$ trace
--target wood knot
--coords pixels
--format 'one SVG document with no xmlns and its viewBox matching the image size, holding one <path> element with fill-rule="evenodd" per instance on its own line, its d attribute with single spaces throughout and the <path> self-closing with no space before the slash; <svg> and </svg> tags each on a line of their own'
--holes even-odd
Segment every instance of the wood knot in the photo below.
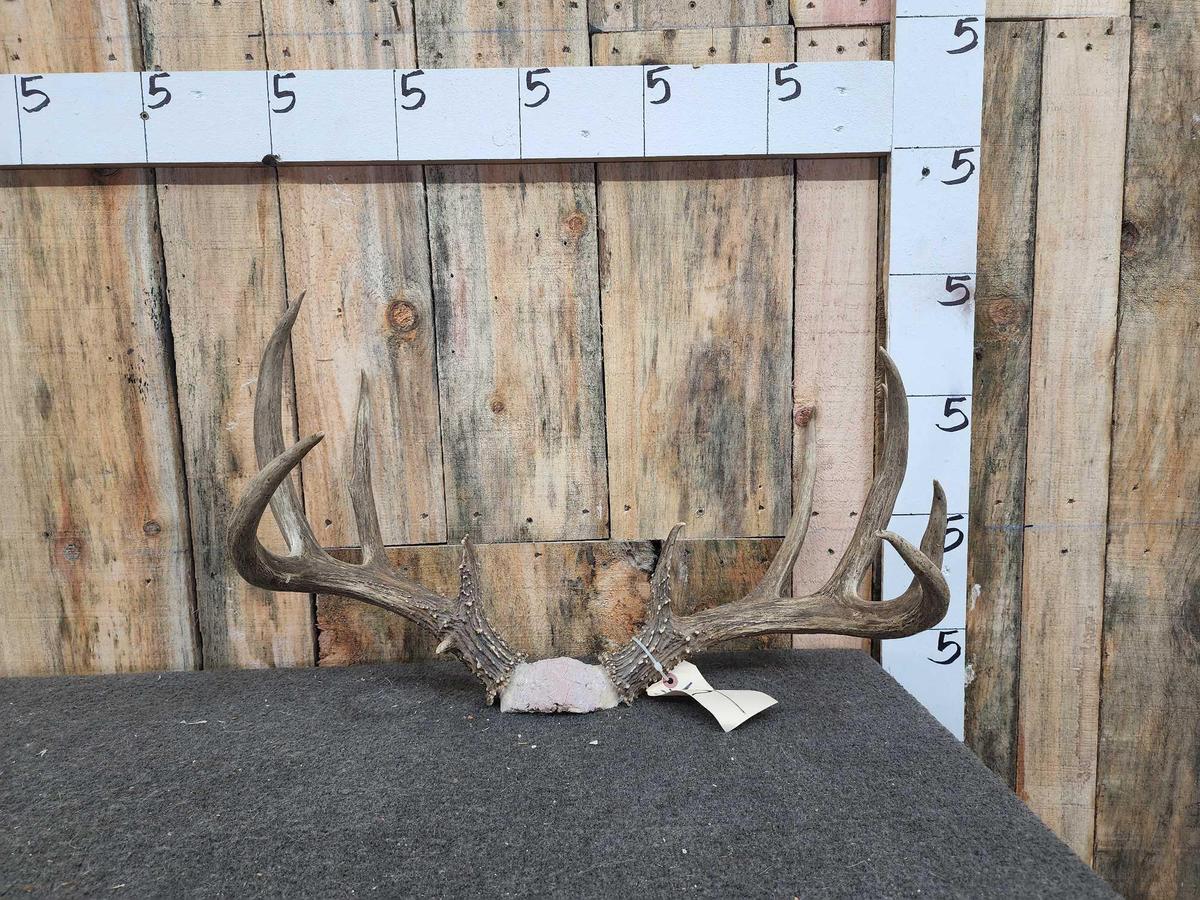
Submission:
<svg viewBox="0 0 1200 900">
<path fill-rule="evenodd" d="M 815 404 L 808 402 L 804 402 L 795 404 L 793 415 L 794 424 L 799 427 L 805 427 L 810 423 L 815 413 Z"/>
<path fill-rule="evenodd" d="M 493 396 L 489 403 L 489 407 L 494 414 L 500 414 L 504 412 L 506 408 L 506 404 L 504 403 L 503 399 L 498 396 Z"/>
<path fill-rule="evenodd" d="M 1140 230 L 1134 222 L 1126 220 L 1122 223 L 1121 234 L 1121 251 L 1127 253 L 1131 252 L 1136 248 L 1141 236 Z"/>
<path fill-rule="evenodd" d="M 568 236 L 574 239 L 581 237 L 586 230 L 587 226 L 587 219 L 582 212 L 577 210 L 568 215 L 564 221 L 564 225 Z"/>
<path fill-rule="evenodd" d="M 143 524 L 143 532 L 148 536 L 155 536 L 161 533 L 162 529 L 161 524 L 155 520 L 149 520 Z"/>
<path fill-rule="evenodd" d="M 386 318 L 390 327 L 403 336 L 405 340 L 414 340 L 420 317 L 416 307 L 410 302 L 396 299 L 390 302 L 387 307 Z"/>
</svg>

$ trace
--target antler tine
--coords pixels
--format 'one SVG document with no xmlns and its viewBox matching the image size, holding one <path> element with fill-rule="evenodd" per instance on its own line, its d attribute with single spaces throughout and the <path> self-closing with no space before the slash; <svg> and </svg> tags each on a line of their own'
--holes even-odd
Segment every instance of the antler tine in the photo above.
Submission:
<svg viewBox="0 0 1200 900">
<path fill-rule="evenodd" d="M 282 556 L 269 550 L 259 541 L 257 533 L 263 514 L 282 483 L 288 480 L 289 474 L 325 435 L 318 433 L 294 445 L 271 460 L 252 478 L 242 498 L 234 510 L 228 534 L 228 545 L 236 570 L 251 584 L 271 590 L 309 590 L 308 586 L 302 583 L 301 555 L 294 552 L 287 556 Z"/>
<path fill-rule="evenodd" d="M 880 532 L 880 536 L 891 544 L 914 574 L 911 584 L 901 595 L 891 602 L 896 604 L 916 602 L 924 592 L 935 591 L 938 586 L 930 583 L 930 568 L 940 576 L 943 558 L 947 516 L 947 503 L 945 493 L 940 483 L 936 479 L 933 483 L 933 496 L 930 513 L 919 551 L 902 538 L 888 531 Z M 946 612 L 944 606 L 932 620 L 916 630 L 934 626 Z M 935 612 L 931 608 L 929 616 Z"/>
<path fill-rule="evenodd" d="M 368 378 L 365 371 L 361 373 L 355 425 L 354 445 L 350 471 L 349 489 L 359 540 L 362 546 L 362 565 L 367 566 L 386 561 L 385 552 L 372 485 L 369 442 L 371 413 Z"/>
<path fill-rule="evenodd" d="M 282 427 L 282 403 L 284 363 L 292 328 L 302 306 L 306 292 L 302 292 L 288 308 L 276 326 L 265 347 L 259 373 L 256 393 L 253 428 L 257 461 L 260 469 L 285 452 L 285 446 Z M 325 554 L 301 511 L 299 498 L 293 480 L 285 477 L 280 490 L 275 490 L 270 499 L 272 513 L 289 546 L 289 551 L 295 555 L 304 552 Z"/>
<path fill-rule="evenodd" d="M 878 360 L 883 376 L 884 424 L 883 445 L 878 472 L 869 490 L 853 534 L 846 550 L 822 590 L 856 594 L 867 569 L 875 559 L 879 548 L 879 533 L 887 528 L 907 468 L 909 421 L 904 385 L 893 360 L 881 347 L 878 351 Z"/>
</svg>

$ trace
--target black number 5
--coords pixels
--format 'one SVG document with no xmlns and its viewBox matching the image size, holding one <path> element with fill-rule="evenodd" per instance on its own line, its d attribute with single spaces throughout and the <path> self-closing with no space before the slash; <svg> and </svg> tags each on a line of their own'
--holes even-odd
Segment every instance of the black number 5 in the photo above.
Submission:
<svg viewBox="0 0 1200 900">
<path fill-rule="evenodd" d="M 958 548 L 963 543 L 965 536 L 963 531 L 959 528 L 949 526 L 949 523 L 960 521 L 964 519 L 964 514 L 958 514 L 947 517 L 948 526 L 946 532 L 947 543 L 944 544 L 944 553 L 948 553 Z M 949 537 L 953 533 L 954 537 Z"/>
<path fill-rule="evenodd" d="M 170 77 L 169 73 L 163 72 L 151 74 L 148 80 L 149 86 L 149 95 L 152 97 L 163 95 L 162 99 L 156 103 L 147 105 L 147 108 L 153 110 L 159 109 L 171 102 L 172 96 L 169 90 L 166 86 L 159 85 L 157 81 Z"/>
<path fill-rule="evenodd" d="M 777 98 L 782 102 L 793 100 L 801 96 L 802 90 L 802 86 L 798 79 L 787 77 L 782 73 L 798 68 L 796 63 L 791 63 L 786 65 L 782 65 L 775 68 L 774 79 L 776 85 L 782 87 L 788 84 L 793 85 L 791 93 Z"/>
<path fill-rule="evenodd" d="M 646 70 L 646 88 L 649 90 L 661 85 L 663 88 L 663 94 L 659 99 L 649 101 L 654 105 L 664 104 L 670 100 L 671 96 L 671 87 L 669 82 L 665 78 L 657 77 L 662 73 L 669 71 L 670 67 L 665 65 Z"/>
<path fill-rule="evenodd" d="M 402 75 L 400 83 L 401 87 L 401 95 L 406 98 L 419 95 L 413 104 L 402 103 L 401 108 L 409 111 L 418 109 L 424 105 L 427 98 L 425 93 L 421 88 L 415 87 L 409 87 L 409 79 L 424 75 L 423 70 L 417 69 Z"/>
<path fill-rule="evenodd" d="M 951 656 L 941 660 L 928 657 L 929 661 L 939 665 L 948 665 L 956 661 L 962 655 L 962 646 L 957 642 L 950 639 L 950 635 L 958 634 L 959 629 L 938 632 L 938 641 L 937 652 L 951 651 Z"/>
<path fill-rule="evenodd" d="M 960 417 L 958 421 L 948 427 L 937 423 L 936 427 L 946 433 L 951 433 L 960 431 L 968 427 L 969 423 L 968 417 L 964 411 L 955 407 L 956 404 L 966 401 L 966 397 L 947 397 L 944 407 L 943 416 L 948 419 L 956 415 Z"/>
<path fill-rule="evenodd" d="M 954 307 L 963 305 L 971 298 L 971 290 L 969 284 L 971 276 L 958 276 L 948 275 L 945 282 L 945 292 L 951 295 L 952 299 L 943 301 L 939 300 L 938 304 L 947 307 Z"/>
<path fill-rule="evenodd" d="M 272 108 L 272 111 L 278 114 L 289 113 L 295 106 L 297 101 L 295 92 L 290 90 L 283 90 L 280 83 L 282 79 L 294 79 L 296 76 L 294 72 L 276 73 L 273 77 L 273 93 L 276 98 L 282 100 L 286 100 L 287 104 L 281 108 Z"/>
<path fill-rule="evenodd" d="M 948 54 L 953 55 L 966 53 L 976 48 L 979 44 L 979 36 L 975 29 L 971 28 L 969 23 L 978 23 L 978 18 L 971 17 L 958 19 L 954 33 L 956 37 L 963 37 L 965 34 L 970 33 L 970 41 L 964 46 L 946 51 Z"/>
<path fill-rule="evenodd" d="M 964 183 L 969 180 L 976 171 L 976 166 L 974 162 L 966 157 L 975 152 L 975 148 L 960 148 L 955 151 L 951 165 L 951 169 L 956 171 L 964 166 L 968 167 L 967 173 L 958 178 L 949 180 L 943 180 L 943 184 L 950 186 L 959 185 Z"/>
<path fill-rule="evenodd" d="M 50 98 L 46 93 L 40 90 L 29 87 L 29 83 L 37 80 L 41 80 L 44 76 L 38 75 L 33 76 L 20 77 L 20 92 L 22 97 L 27 98 L 31 98 L 38 96 L 42 98 L 40 102 L 31 107 L 22 107 L 26 113 L 36 113 L 47 107 L 50 103 Z"/>
<path fill-rule="evenodd" d="M 546 102 L 550 95 L 550 87 L 544 82 L 534 78 L 535 75 L 547 75 L 551 71 L 547 68 L 538 68 L 540 69 L 528 70 L 525 77 L 526 89 L 532 92 L 538 88 L 543 90 L 542 96 L 534 102 L 525 102 L 524 105 L 529 108 L 534 108 L 539 106 Z"/>
</svg>

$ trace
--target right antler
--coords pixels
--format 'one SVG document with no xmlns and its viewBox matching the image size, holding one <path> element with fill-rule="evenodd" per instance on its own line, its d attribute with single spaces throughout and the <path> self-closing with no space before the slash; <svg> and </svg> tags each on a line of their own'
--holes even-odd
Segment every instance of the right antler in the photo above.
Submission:
<svg viewBox="0 0 1200 900">
<path fill-rule="evenodd" d="M 761 581 L 742 599 L 682 617 L 673 616 L 670 606 L 670 574 L 680 524 L 668 536 L 653 577 L 647 621 L 637 637 L 602 660 L 623 701 L 629 701 L 687 655 L 732 638 L 774 633 L 833 633 L 875 638 L 901 638 L 934 626 L 946 613 L 950 591 L 941 569 L 946 523 L 946 497 L 935 480 L 931 510 L 920 549 L 886 529 L 906 471 L 908 438 L 908 408 L 903 383 L 892 359 L 881 349 L 879 353 L 885 409 L 884 445 L 878 473 L 870 489 L 850 543 L 832 575 L 813 595 L 790 597 L 791 576 L 810 522 L 815 474 L 815 437 L 809 409 L 799 432 L 803 445 L 800 479 L 795 492 L 795 509 L 781 548 Z M 863 600 L 857 590 L 884 539 L 892 545 L 915 576 L 907 590 L 895 599 L 879 602 Z"/>
<path fill-rule="evenodd" d="M 464 538 L 458 597 L 445 597 L 403 576 L 387 564 L 372 489 L 368 447 L 370 412 L 368 388 L 365 372 L 360 383 L 349 491 L 362 549 L 361 565 L 336 560 L 323 549 L 300 509 L 299 497 L 289 474 L 323 437 L 320 432 L 284 450 L 281 409 L 284 356 L 291 330 L 304 298 L 303 293 L 278 322 L 264 352 L 255 399 L 254 434 L 259 470 L 235 510 L 229 532 L 229 546 L 236 570 L 251 584 L 269 590 L 335 594 L 363 601 L 399 614 L 442 639 L 437 651 L 459 656 L 486 686 L 489 704 L 506 683 L 513 668 L 522 660 L 488 623 L 480 602 L 476 558 L 469 538 Z M 261 544 L 256 533 L 268 503 L 288 544 L 288 555 L 275 554 Z"/>
</svg>

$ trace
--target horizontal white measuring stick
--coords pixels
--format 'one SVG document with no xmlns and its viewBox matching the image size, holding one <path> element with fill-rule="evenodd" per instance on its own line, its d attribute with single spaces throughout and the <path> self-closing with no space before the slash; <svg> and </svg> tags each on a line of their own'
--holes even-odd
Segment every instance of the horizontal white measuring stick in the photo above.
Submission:
<svg viewBox="0 0 1200 900">
<path fill-rule="evenodd" d="M 217 72 L 32 73 L 11 75 L 11 89 L 0 92 L 0 166 L 91 166 L 199 164 L 406 162 L 881 155 L 892 151 L 893 63 L 877 62 L 415 70 L 320 70 Z"/>
</svg>

